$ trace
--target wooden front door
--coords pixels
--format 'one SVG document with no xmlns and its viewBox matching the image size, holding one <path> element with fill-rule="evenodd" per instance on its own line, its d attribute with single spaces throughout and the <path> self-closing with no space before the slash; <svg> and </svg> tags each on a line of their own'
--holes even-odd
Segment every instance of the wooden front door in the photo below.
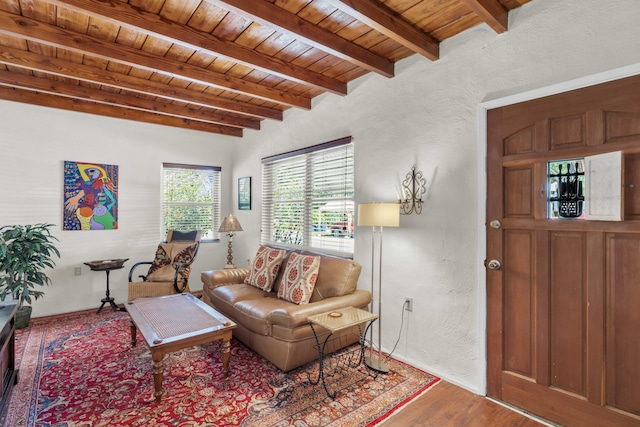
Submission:
<svg viewBox="0 0 640 427">
<path fill-rule="evenodd" d="M 640 77 L 634 77 L 488 111 L 488 134 L 487 261 L 496 260 L 502 264 L 499 269 L 487 269 L 487 307 L 488 395 L 565 426 L 640 426 Z M 547 219 L 549 189 L 547 183 L 547 162 L 616 151 L 623 151 L 622 192 L 623 221 L 595 221 L 580 219 Z"/>
</svg>

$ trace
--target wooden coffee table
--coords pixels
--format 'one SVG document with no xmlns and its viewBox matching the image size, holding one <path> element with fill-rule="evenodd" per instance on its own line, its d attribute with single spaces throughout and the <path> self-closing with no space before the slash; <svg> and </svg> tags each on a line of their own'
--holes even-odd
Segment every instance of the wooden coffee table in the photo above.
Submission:
<svg viewBox="0 0 640 427">
<path fill-rule="evenodd" d="M 138 298 L 125 304 L 126 309 L 130 316 L 131 324 L 131 343 L 134 347 L 137 342 L 137 331 L 139 329 L 149 348 L 152 356 L 154 382 L 155 390 L 154 394 L 156 401 L 160 402 L 164 391 L 162 387 L 163 377 L 163 357 L 168 353 L 217 340 L 222 340 L 222 363 L 223 373 L 226 378 L 229 370 L 230 348 L 230 341 L 232 337 L 232 331 L 237 325 L 205 303 L 188 293 L 168 296 Z"/>
</svg>

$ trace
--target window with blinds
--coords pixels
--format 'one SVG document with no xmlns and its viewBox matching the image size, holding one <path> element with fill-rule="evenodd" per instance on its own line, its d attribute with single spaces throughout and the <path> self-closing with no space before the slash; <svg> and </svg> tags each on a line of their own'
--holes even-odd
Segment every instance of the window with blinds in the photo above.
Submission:
<svg viewBox="0 0 640 427">
<path fill-rule="evenodd" d="M 202 241 L 211 241 L 219 239 L 218 229 L 220 224 L 220 179 L 221 167 L 187 165 L 163 163 L 163 227 L 164 237 L 169 229 L 183 231 L 202 230 Z"/>
<path fill-rule="evenodd" d="M 308 148 L 263 159 L 263 195 L 261 233 L 261 243 L 294 248 L 298 248 L 350 256 L 354 250 L 354 152 L 351 136 Z"/>
</svg>

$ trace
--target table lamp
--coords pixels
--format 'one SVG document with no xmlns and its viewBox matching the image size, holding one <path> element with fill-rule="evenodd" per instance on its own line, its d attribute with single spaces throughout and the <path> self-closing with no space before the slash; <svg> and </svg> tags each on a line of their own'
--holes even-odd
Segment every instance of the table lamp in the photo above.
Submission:
<svg viewBox="0 0 640 427">
<path fill-rule="evenodd" d="M 218 232 L 227 233 L 228 237 L 229 237 L 228 244 L 227 264 L 225 265 L 225 269 L 230 268 L 235 268 L 235 265 L 233 264 L 232 245 L 232 239 L 235 232 L 239 231 L 243 231 L 241 226 L 236 217 L 232 215 L 228 215 L 223 221 L 218 230 Z"/>
</svg>

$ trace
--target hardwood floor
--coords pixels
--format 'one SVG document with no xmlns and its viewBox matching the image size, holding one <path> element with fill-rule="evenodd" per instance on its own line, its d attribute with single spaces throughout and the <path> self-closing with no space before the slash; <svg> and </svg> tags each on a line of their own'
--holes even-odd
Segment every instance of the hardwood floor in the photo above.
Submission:
<svg viewBox="0 0 640 427">
<path fill-rule="evenodd" d="M 380 425 L 384 427 L 438 427 L 442 426 L 449 427 L 541 427 L 545 425 L 496 403 L 488 399 L 446 382 L 442 381 L 429 391 L 385 422 Z"/>
</svg>

